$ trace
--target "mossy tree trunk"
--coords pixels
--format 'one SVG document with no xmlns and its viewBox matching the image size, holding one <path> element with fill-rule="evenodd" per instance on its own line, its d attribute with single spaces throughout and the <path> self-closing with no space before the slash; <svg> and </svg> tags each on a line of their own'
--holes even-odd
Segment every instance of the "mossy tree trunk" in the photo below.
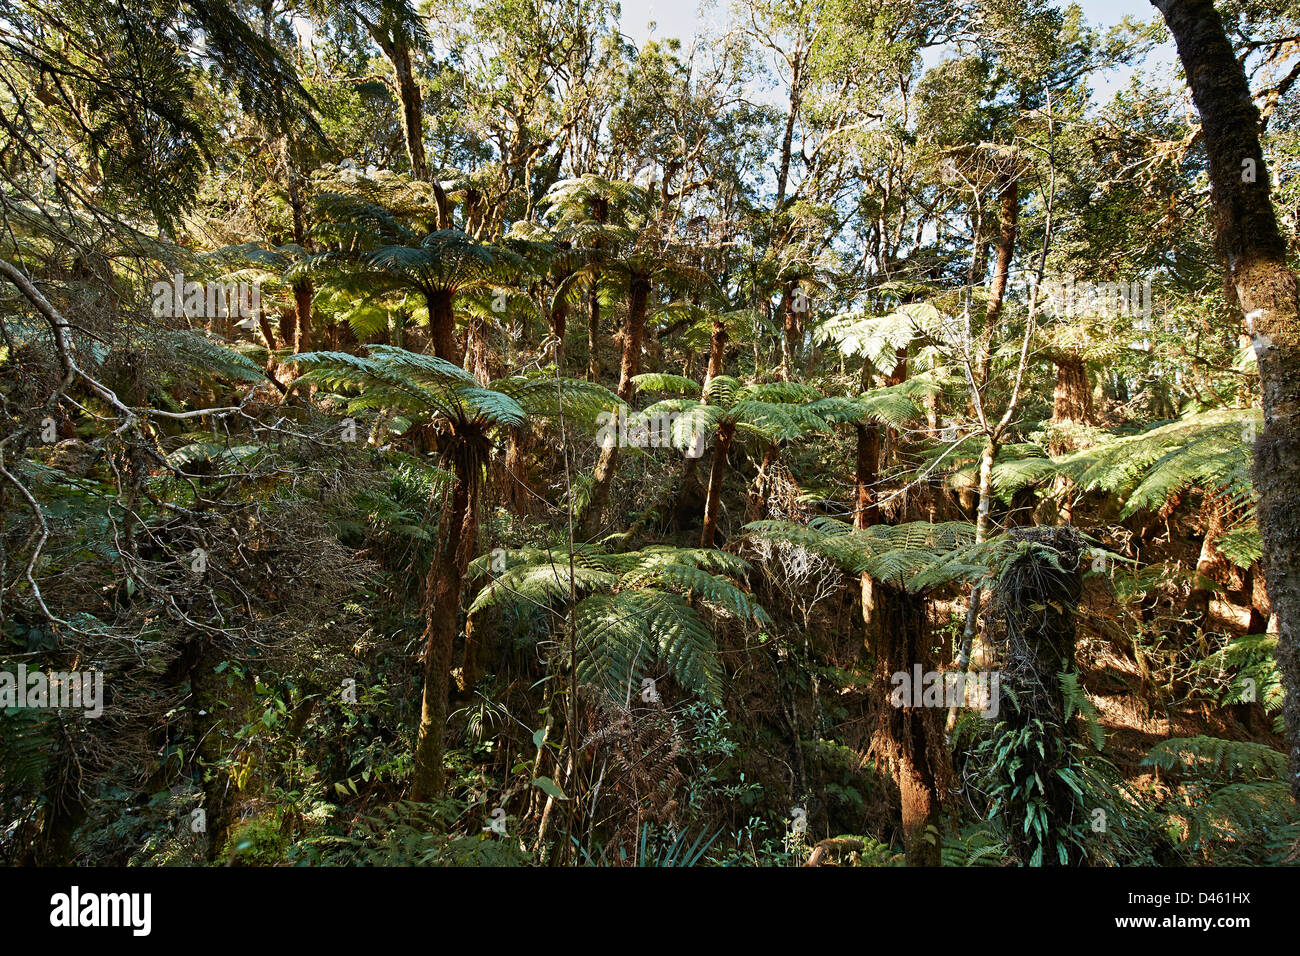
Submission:
<svg viewBox="0 0 1300 956">
<path fill-rule="evenodd" d="M 1231 285 L 1254 344 L 1260 372 L 1264 427 L 1254 446 L 1254 478 L 1264 549 L 1263 561 L 1268 592 L 1279 626 L 1277 658 L 1286 690 L 1284 710 L 1290 751 L 1291 793 L 1300 802 L 1300 301 L 1296 277 L 1286 263 L 1286 247 L 1270 196 L 1270 181 L 1259 138 L 1260 118 L 1243 69 L 1212 0 L 1153 0 L 1172 32 L 1200 118 L 1209 167 L 1212 204 L 1219 251 L 1227 265 Z"/>
<path fill-rule="evenodd" d="M 1079 863 L 1079 845 L 1064 836 L 1068 824 L 1084 814 L 1075 794 L 1060 773 L 1077 767 L 1070 703 L 1066 700 L 1061 674 L 1075 670 L 1077 608 L 1081 594 L 1083 542 L 1070 527 L 1012 529 L 1008 534 L 1028 546 L 1017 554 L 1001 572 L 995 592 L 996 611 L 1004 630 L 1000 653 L 1000 686 L 1011 692 L 1000 694 L 999 718 L 1006 730 L 1002 740 L 1024 741 L 1024 746 L 1014 746 L 999 768 L 1010 785 L 1008 793 L 1036 795 L 1031 800 L 1020 796 L 1008 798 L 1002 807 L 1013 850 L 1024 863 L 1031 863 L 1038 852 L 1041 865 L 1066 865 Z"/>
</svg>

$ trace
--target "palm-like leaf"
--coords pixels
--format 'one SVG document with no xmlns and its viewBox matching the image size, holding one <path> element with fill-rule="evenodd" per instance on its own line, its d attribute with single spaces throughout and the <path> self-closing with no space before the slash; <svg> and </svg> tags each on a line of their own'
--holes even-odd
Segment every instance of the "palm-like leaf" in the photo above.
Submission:
<svg viewBox="0 0 1300 956">
<path fill-rule="evenodd" d="M 693 549 L 656 546 L 633 552 L 607 552 L 585 545 L 572 553 L 572 574 L 569 551 L 532 550 L 504 552 L 505 569 L 485 586 L 468 612 L 472 615 L 496 605 L 524 603 L 553 609 L 567 607 L 571 594 L 580 597 L 573 609 L 577 626 L 579 677 L 621 697 L 630 685 L 637 687 L 645 670 L 657 662 L 669 668 L 683 688 L 713 699 L 720 689 L 721 672 L 711 631 L 692 602 L 699 602 L 716 612 L 760 626 L 770 623 L 766 613 L 735 580 L 748 572 L 748 565 L 736 556 L 711 549 Z M 482 575 L 492 568 L 486 555 L 471 563 L 470 574 Z"/>
</svg>

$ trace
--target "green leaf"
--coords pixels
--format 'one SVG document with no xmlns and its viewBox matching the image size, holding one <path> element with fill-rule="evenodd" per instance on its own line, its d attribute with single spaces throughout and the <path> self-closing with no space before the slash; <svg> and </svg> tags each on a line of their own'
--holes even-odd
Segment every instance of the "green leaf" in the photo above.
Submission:
<svg viewBox="0 0 1300 956">
<path fill-rule="evenodd" d="M 532 784 L 540 789 L 549 796 L 558 800 L 568 800 L 567 796 L 563 793 L 562 789 L 549 777 L 543 776 L 533 780 Z"/>
</svg>

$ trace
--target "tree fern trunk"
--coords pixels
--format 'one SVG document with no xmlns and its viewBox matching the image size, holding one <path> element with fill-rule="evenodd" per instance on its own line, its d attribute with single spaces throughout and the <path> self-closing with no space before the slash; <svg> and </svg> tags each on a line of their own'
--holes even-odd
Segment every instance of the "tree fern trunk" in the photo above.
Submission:
<svg viewBox="0 0 1300 956">
<path fill-rule="evenodd" d="M 459 366 L 464 360 L 456 337 L 454 314 L 452 306 L 453 294 L 451 290 L 437 289 L 427 296 L 427 303 L 430 319 L 430 333 L 436 356 Z"/>
<path fill-rule="evenodd" d="M 650 288 L 650 282 L 646 277 L 634 274 L 631 279 L 629 293 L 628 316 L 624 336 L 618 396 L 626 401 L 631 401 L 633 389 L 632 378 L 639 374 L 641 354 L 645 331 L 645 324 Z"/>
<path fill-rule="evenodd" d="M 443 542 L 435 561 L 431 564 L 425 583 L 425 614 L 424 681 L 420 723 L 417 734 L 411 797 L 414 801 L 424 801 L 440 795 L 445 787 L 444 753 L 452 653 L 457 631 L 460 592 L 473 543 L 472 465 L 461 454 L 456 463 L 456 483 L 444 512 Z"/>
<path fill-rule="evenodd" d="M 630 402 L 634 391 L 633 378 L 639 373 L 641 352 L 650 287 L 649 281 L 645 276 L 633 275 L 630 283 L 628 317 L 624 331 L 622 357 L 618 395 L 625 401 Z M 604 446 L 593 476 L 593 486 L 586 513 L 583 520 L 584 532 L 589 536 L 594 535 L 600 526 L 614 476 L 618 453 L 618 438 Z"/>
<path fill-rule="evenodd" d="M 569 311 L 569 304 L 561 300 L 556 303 L 549 316 L 549 333 L 556 340 L 555 351 L 555 361 L 557 370 L 562 377 L 565 373 L 565 355 L 564 342 L 567 329 L 567 319 Z"/>
<path fill-rule="evenodd" d="M 716 437 L 701 537 L 701 547 L 713 547 L 715 536 L 723 481 L 725 481 L 727 455 L 734 435 L 735 427 L 734 423 L 728 423 L 720 426 Z"/>
<path fill-rule="evenodd" d="M 883 756 L 899 788 L 906 859 L 908 866 L 934 866 L 940 864 L 942 807 L 941 794 L 951 771 L 938 708 L 923 706 L 894 706 L 890 703 L 893 674 L 912 674 L 918 664 L 924 673 L 934 670 L 926 624 L 926 598 L 881 584 L 879 607 L 883 617 L 876 669 L 878 698 L 886 704 L 879 734 L 873 748 Z"/>
<path fill-rule="evenodd" d="M 1078 773 L 1078 759 L 1072 746 L 1074 721 L 1059 674 L 1075 671 L 1076 639 L 1075 613 L 1081 596 L 1082 542 L 1071 527 L 1017 529 L 1009 533 L 1018 540 L 1035 546 L 1014 558 L 1001 573 L 992 603 L 1004 627 L 1000 685 L 1013 692 L 1002 696 L 1007 712 L 1001 715 L 1011 739 L 1023 739 L 1028 732 L 1030 743 L 1013 749 L 997 767 L 1013 796 L 1006 796 L 1001 807 L 1013 849 L 1024 864 L 1032 863 L 1037 852 L 1042 865 L 1068 865 L 1080 862 L 1078 844 L 1062 838 L 1072 821 L 1078 821 L 1087 810 L 1059 774 L 1064 770 Z"/>
<path fill-rule="evenodd" d="M 597 290 L 594 285 L 589 293 L 588 350 L 588 365 L 587 376 L 589 381 L 594 382 L 598 380 L 601 370 L 598 355 L 598 349 L 600 330 L 600 304 Z"/>
<path fill-rule="evenodd" d="M 710 355 L 705 382 L 725 373 L 725 351 L 727 340 L 726 328 L 723 322 L 715 318 L 711 324 Z"/>
</svg>

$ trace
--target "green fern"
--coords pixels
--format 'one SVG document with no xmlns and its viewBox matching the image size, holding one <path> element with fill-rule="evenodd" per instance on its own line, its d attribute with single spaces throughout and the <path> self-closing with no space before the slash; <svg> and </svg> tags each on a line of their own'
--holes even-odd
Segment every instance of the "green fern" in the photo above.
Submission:
<svg viewBox="0 0 1300 956">
<path fill-rule="evenodd" d="M 914 522 L 894 526 L 878 524 L 861 531 L 838 519 L 818 517 L 806 524 L 784 521 L 758 521 L 745 526 L 747 532 L 758 537 L 781 540 L 806 548 L 846 571 L 855 574 L 867 573 L 879 580 L 914 593 L 928 591 L 958 580 L 969 580 L 985 575 L 1005 544 L 1003 536 L 993 537 L 981 543 L 975 543 L 974 526 L 967 522 L 928 523 Z"/>
<path fill-rule="evenodd" d="M 583 545 L 572 551 L 537 549 L 505 551 L 481 556 L 470 564 L 471 576 L 493 575 L 467 611 L 472 616 L 496 606 L 528 605 L 555 610 L 557 629 L 565 617 L 571 594 L 579 597 L 572 609 L 576 626 L 579 678 L 602 688 L 619 700 L 626 696 L 657 663 L 667 668 L 683 688 L 711 700 L 718 699 L 722 677 L 711 629 L 699 612 L 703 606 L 718 616 L 735 618 L 759 626 L 771 625 L 766 614 L 750 595 L 730 578 L 745 575 L 749 566 L 738 557 L 710 549 L 691 549 L 656 546 L 641 551 L 609 553 L 594 545 Z"/>
<path fill-rule="evenodd" d="M 1188 738 L 1172 738 L 1156 744 L 1142 761 L 1144 765 L 1194 776 L 1254 780 L 1273 778 L 1286 775 L 1286 756 L 1262 744 L 1203 736 Z"/>
</svg>

